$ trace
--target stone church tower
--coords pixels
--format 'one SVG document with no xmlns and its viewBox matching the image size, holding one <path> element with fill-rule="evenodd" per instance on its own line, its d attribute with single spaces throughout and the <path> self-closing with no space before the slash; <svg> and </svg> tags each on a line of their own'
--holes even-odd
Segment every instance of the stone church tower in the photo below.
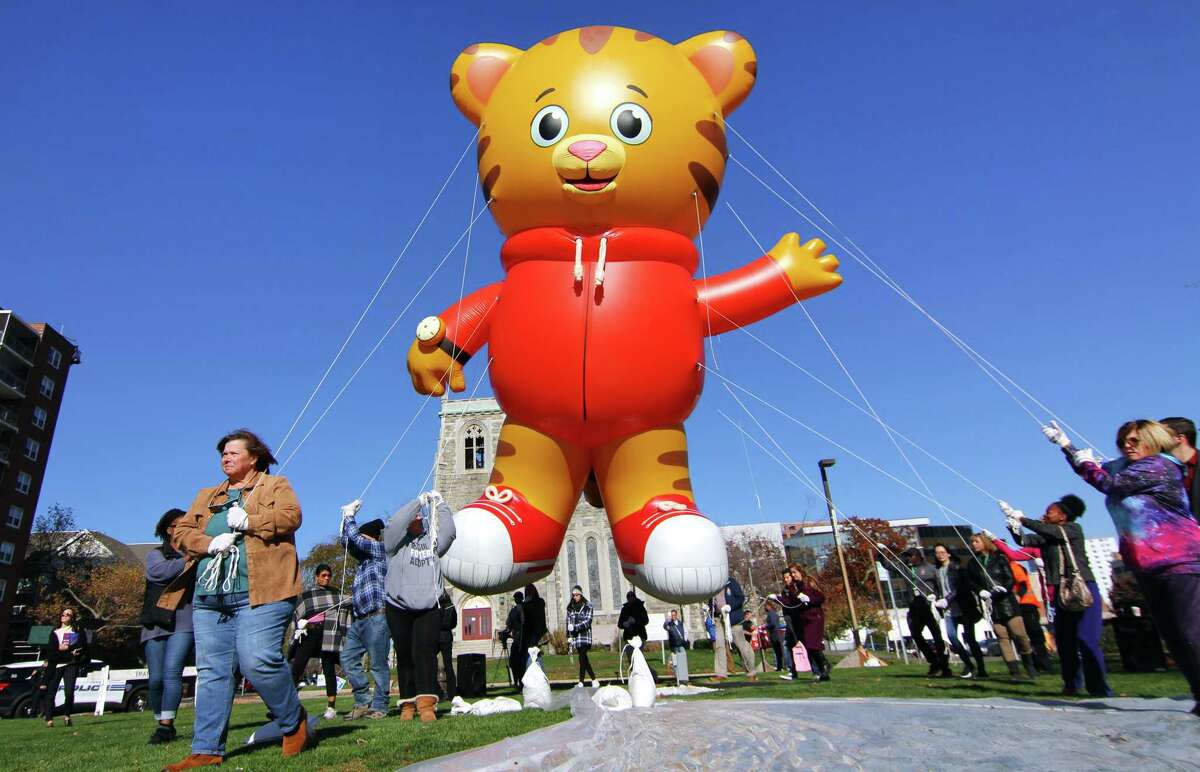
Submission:
<svg viewBox="0 0 1200 772">
<path fill-rule="evenodd" d="M 615 638 L 617 617 L 631 584 L 622 576 L 605 511 L 594 507 L 581 497 L 568 527 L 554 570 L 536 586 L 546 602 L 548 628 L 552 631 L 565 629 L 565 609 L 572 585 L 579 584 L 594 608 L 593 637 L 596 646 L 610 644 Z M 454 512 L 476 499 L 488 483 L 500 431 L 505 415 L 493 398 L 442 399 L 435 485 Z M 455 635 L 454 653 L 477 652 L 500 656 L 500 646 L 493 644 L 495 631 L 503 627 L 512 602 L 511 593 L 501 596 L 471 596 L 454 587 L 451 592 L 460 619 Z M 693 605 L 683 612 L 688 627 L 703 634 L 699 608 Z M 639 593 L 651 614 L 667 612 L 672 606 Z"/>
</svg>

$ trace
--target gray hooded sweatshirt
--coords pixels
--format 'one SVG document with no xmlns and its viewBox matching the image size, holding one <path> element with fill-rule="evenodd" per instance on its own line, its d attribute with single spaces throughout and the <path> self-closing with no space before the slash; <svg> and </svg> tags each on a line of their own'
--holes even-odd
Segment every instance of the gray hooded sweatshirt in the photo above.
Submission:
<svg viewBox="0 0 1200 772">
<path fill-rule="evenodd" d="M 439 503 L 433 515 L 436 524 L 425 521 L 420 535 L 414 536 L 408 532 L 410 523 L 423 515 L 420 500 L 414 499 L 401 507 L 388 521 L 383 532 L 383 540 L 388 559 L 385 586 L 388 603 L 402 610 L 421 611 L 437 608 L 444 588 L 439 559 L 450 549 L 456 535 L 452 513 L 444 502 Z M 436 544 L 433 537 L 436 529 Z"/>
</svg>

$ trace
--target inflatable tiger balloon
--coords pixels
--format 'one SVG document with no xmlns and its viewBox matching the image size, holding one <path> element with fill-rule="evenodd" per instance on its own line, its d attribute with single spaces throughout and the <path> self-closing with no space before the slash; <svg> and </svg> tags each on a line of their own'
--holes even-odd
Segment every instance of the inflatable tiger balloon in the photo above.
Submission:
<svg viewBox="0 0 1200 772">
<path fill-rule="evenodd" d="M 756 79 L 756 57 L 748 41 L 732 31 L 709 32 L 674 45 L 648 33 L 617 27 L 584 27 L 549 37 L 525 51 L 502 44 L 473 44 L 456 57 L 450 75 L 451 95 L 461 112 L 478 127 L 478 169 L 484 194 L 506 239 L 500 256 L 506 277 L 421 322 L 406 361 L 414 386 L 422 395 L 464 390 L 463 366 L 485 345 L 491 350 L 490 379 L 505 414 L 490 482 L 478 499 L 454 515 L 458 536 L 443 562 L 444 576 L 465 591 L 488 594 L 511 589 L 550 574 L 581 490 L 607 510 L 623 571 L 631 582 L 656 598 L 683 603 L 711 597 L 728 579 L 726 548 L 717 525 L 700 513 L 694 500 L 683 422 L 696 404 L 703 386 L 704 338 L 742 327 L 841 284 L 837 261 L 818 239 L 802 244 L 795 232 L 783 236 L 768 254 L 725 274 L 697 280 L 698 252 L 693 242 L 716 204 L 727 156 L 724 118 L 747 97 Z"/>
</svg>

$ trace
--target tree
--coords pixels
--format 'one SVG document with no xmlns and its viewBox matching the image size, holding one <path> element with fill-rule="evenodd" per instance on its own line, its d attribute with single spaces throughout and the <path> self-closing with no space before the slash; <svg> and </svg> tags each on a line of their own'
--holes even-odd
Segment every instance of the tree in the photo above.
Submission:
<svg viewBox="0 0 1200 772">
<path fill-rule="evenodd" d="M 875 562 L 879 557 L 880 551 L 877 545 L 882 544 L 887 548 L 883 553 L 889 556 L 901 554 L 908 546 L 908 540 L 883 519 L 851 517 L 845 519 L 852 523 L 840 533 L 852 593 L 857 597 L 861 596 L 868 600 L 877 599 L 878 581 L 875 570 Z M 838 571 L 840 582 L 840 570 L 833 558 L 834 569 Z"/>
<path fill-rule="evenodd" d="M 36 517 L 26 553 L 30 555 L 42 552 L 51 553 L 67 541 L 73 533 L 79 530 L 74 514 L 73 508 L 61 505 L 58 501 L 42 514 Z"/>
<path fill-rule="evenodd" d="M 781 587 L 781 573 L 785 566 L 785 555 L 778 542 L 756 533 L 746 539 L 736 538 L 727 541 L 727 552 L 730 573 L 741 583 L 748 598 L 752 595 L 756 597 L 778 592 Z"/>
</svg>

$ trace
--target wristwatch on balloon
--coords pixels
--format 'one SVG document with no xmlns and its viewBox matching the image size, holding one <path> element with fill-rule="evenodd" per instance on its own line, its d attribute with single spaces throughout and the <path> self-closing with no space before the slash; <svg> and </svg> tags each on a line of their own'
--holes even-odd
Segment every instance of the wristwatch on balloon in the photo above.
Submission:
<svg viewBox="0 0 1200 772">
<path fill-rule="evenodd" d="M 437 347 L 444 351 L 461 365 L 465 365 L 471 357 L 470 353 L 460 348 L 446 336 L 446 324 L 440 317 L 431 315 L 426 317 L 419 322 L 416 329 L 416 339 L 425 347 Z"/>
</svg>

